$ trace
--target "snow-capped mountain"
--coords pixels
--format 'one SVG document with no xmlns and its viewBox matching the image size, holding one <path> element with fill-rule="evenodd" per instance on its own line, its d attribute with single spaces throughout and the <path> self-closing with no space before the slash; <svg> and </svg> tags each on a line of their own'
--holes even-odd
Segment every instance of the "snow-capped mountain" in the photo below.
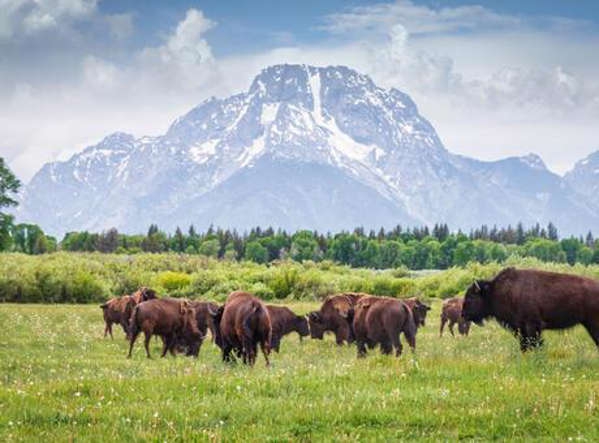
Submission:
<svg viewBox="0 0 599 443">
<path fill-rule="evenodd" d="M 465 229 L 485 223 L 501 225 L 553 221 L 565 232 L 582 232 L 599 222 L 598 209 L 574 191 L 563 179 L 547 170 L 541 159 L 534 155 L 491 162 L 482 162 L 450 154 L 444 147 L 431 124 L 421 116 L 410 97 L 395 89 L 385 90 L 376 86 L 370 78 L 345 67 L 316 67 L 301 65 L 279 65 L 266 68 L 255 78 L 248 91 L 223 99 L 210 98 L 174 122 L 164 136 L 138 138 L 117 132 L 66 161 L 47 164 L 34 176 L 23 194 L 18 218 L 40 224 L 47 231 L 61 235 L 70 230 L 103 230 L 114 226 L 125 232 L 144 232 L 152 222 L 167 230 L 193 223 L 200 228 L 213 225 L 243 229 L 258 225 L 293 229 L 304 228 L 335 231 L 359 226 L 372 227 L 442 222 Z"/>
<path fill-rule="evenodd" d="M 584 159 L 577 162 L 572 170 L 565 175 L 565 181 L 573 188 L 581 194 L 585 196 L 593 203 L 595 207 L 599 207 L 599 151 L 596 151 Z"/>
</svg>

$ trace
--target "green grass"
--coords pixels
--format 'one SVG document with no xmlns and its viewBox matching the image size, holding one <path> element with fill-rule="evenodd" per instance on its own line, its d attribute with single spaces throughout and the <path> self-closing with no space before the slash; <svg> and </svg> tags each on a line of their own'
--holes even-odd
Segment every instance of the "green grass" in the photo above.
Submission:
<svg viewBox="0 0 599 443">
<path fill-rule="evenodd" d="M 439 302 L 435 302 L 427 326 L 418 333 L 416 358 L 407 350 L 401 358 L 382 356 L 377 351 L 358 361 L 354 347 L 337 347 L 330 336 L 325 341 L 305 340 L 301 345 L 296 335 L 284 338 L 280 355 L 272 356 L 272 368 L 266 369 L 261 356 L 253 369 L 238 365 L 223 365 L 217 348 L 207 341 L 197 360 L 181 357 L 160 359 L 158 342 L 152 341 L 154 360 L 146 360 L 139 340 L 132 360 L 125 359 L 127 344 L 119 330 L 114 340 L 102 338 L 103 324 L 100 310 L 94 305 L 0 305 L 0 323 L 3 327 L 0 342 L 0 441 L 27 440 L 64 441 L 68 440 L 121 441 L 159 440 L 164 441 L 214 440 L 241 441 L 389 441 L 404 439 L 444 440 L 467 439 L 483 440 L 502 439 L 564 441 L 568 439 L 599 440 L 599 353 L 582 327 L 559 333 L 546 333 L 546 349 L 522 356 L 514 338 L 492 322 L 483 328 L 473 327 L 469 338 L 438 337 Z M 296 312 L 305 312 L 317 306 L 312 302 L 291 302 Z"/>
</svg>

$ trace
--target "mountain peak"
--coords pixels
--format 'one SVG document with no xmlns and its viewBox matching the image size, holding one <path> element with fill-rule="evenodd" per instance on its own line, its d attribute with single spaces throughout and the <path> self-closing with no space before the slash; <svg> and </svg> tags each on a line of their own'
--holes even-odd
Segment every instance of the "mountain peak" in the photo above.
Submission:
<svg viewBox="0 0 599 443">
<path fill-rule="evenodd" d="M 483 223 L 500 224 L 555 221 L 562 230 L 599 220 L 595 212 L 570 194 L 570 188 L 561 188 L 561 178 L 547 171 L 542 160 L 535 154 L 486 163 L 460 158 L 446 151 L 431 124 L 419 114 L 416 105 L 404 91 L 379 88 L 368 76 L 343 66 L 319 67 L 295 64 L 268 66 L 257 75 L 248 90 L 225 98 L 209 98 L 173 122 L 164 136 L 135 138 L 130 134 L 114 133 L 68 160 L 41 169 L 27 187 L 19 210 L 21 219 L 41 224 L 49 232 L 61 234 L 69 230 L 103 230 L 114 226 L 125 232 L 143 232 L 151 222 L 171 231 L 178 225 L 212 223 L 244 230 L 252 223 L 290 229 L 303 228 L 330 231 L 353 228 L 357 222 L 374 227 L 404 224 L 445 222 L 464 230 Z"/>
</svg>

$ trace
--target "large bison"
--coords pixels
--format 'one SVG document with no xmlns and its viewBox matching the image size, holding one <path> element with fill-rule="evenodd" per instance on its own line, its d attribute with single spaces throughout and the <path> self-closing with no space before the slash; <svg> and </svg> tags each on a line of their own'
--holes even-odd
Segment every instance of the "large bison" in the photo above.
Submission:
<svg viewBox="0 0 599 443">
<path fill-rule="evenodd" d="M 365 294 L 357 293 L 346 293 L 329 296 L 325 299 L 319 311 L 309 312 L 308 317 L 311 337 L 315 339 L 323 339 L 324 332 L 331 331 L 335 334 L 337 344 L 341 346 L 344 342 L 351 343 L 355 340 L 351 325 L 354 306 Z"/>
<path fill-rule="evenodd" d="M 295 315 L 289 308 L 281 306 L 267 305 L 267 308 L 271 319 L 272 331 L 271 348 L 277 352 L 279 352 L 281 340 L 283 336 L 295 331 L 299 334 L 301 341 L 301 338 L 310 334 L 307 317 Z"/>
<path fill-rule="evenodd" d="M 431 308 L 427 305 L 423 303 L 416 297 L 406 299 L 402 301 L 411 309 L 414 319 L 417 328 L 421 326 L 425 326 L 425 322 L 426 318 L 428 312 Z"/>
<path fill-rule="evenodd" d="M 196 323 L 196 313 L 190 302 L 182 299 L 167 298 L 149 300 L 138 305 L 134 309 L 130 319 L 129 334 L 130 346 L 128 355 L 130 359 L 134 344 L 140 332 L 144 331 L 145 337 L 144 345 L 147 357 L 151 358 L 149 350 L 149 343 L 152 335 L 160 336 L 163 342 L 162 358 L 169 351 L 173 354 L 179 337 L 183 337 L 190 346 L 195 346 L 203 337 Z"/>
<path fill-rule="evenodd" d="M 354 309 L 353 327 L 357 344 L 358 357 L 364 357 L 367 352 L 366 347 L 372 348 L 378 344 L 383 354 L 390 354 L 394 348 L 396 356 L 400 356 L 403 349 L 400 338 L 402 331 L 411 348 L 415 351 L 417 326 L 412 310 L 406 303 L 398 299 L 387 297 L 368 296 L 360 299 Z"/>
<path fill-rule="evenodd" d="M 219 332 L 216 343 L 220 344 L 224 361 L 231 361 L 231 351 L 242 357 L 244 363 L 253 366 L 257 355 L 257 348 L 259 344 L 266 361 L 266 366 L 270 365 L 269 358 L 272 329 L 270 316 L 266 305 L 259 299 L 250 293 L 239 291 L 230 293 L 223 308 L 211 312 L 215 320 L 219 322 Z"/>
<path fill-rule="evenodd" d="M 513 332 L 520 342 L 520 347 L 523 352 L 543 344 L 541 333 L 546 329 L 563 329 L 582 324 L 594 340 L 595 344 L 599 347 L 599 282 L 592 279 L 573 275 L 534 270 L 518 270 L 514 268 L 505 268 L 493 280 L 477 280 L 467 289 L 462 313 L 465 320 L 481 324 L 484 319 L 493 317 L 502 325 Z"/>
<path fill-rule="evenodd" d="M 439 336 L 442 336 L 445 325 L 449 322 L 449 329 L 452 336 L 454 336 L 454 325 L 458 323 L 458 332 L 462 335 L 468 336 L 471 322 L 464 319 L 462 315 L 462 311 L 464 302 L 464 299 L 459 297 L 455 297 L 443 301 L 442 310 L 440 317 L 440 329 Z"/>
</svg>

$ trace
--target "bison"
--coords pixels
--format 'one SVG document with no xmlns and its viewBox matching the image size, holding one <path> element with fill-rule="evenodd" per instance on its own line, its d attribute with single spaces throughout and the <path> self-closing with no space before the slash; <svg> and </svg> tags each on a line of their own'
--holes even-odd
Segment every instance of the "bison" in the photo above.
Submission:
<svg viewBox="0 0 599 443">
<path fill-rule="evenodd" d="M 482 324 L 483 320 L 494 317 L 501 325 L 512 331 L 519 340 L 522 352 L 541 346 L 543 342 L 541 335 L 544 329 L 565 329 L 581 323 L 599 348 L 599 282 L 592 279 L 573 275 L 529 269 L 518 270 L 511 267 L 501 271 L 491 280 L 477 280 L 467 289 L 462 312 L 464 320 Z"/>
<path fill-rule="evenodd" d="M 315 339 L 323 339 L 324 332 L 331 331 L 335 334 L 337 344 L 341 346 L 344 342 L 351 343 L 355 340 L 351 324 L 354 305 L 366 294 L 354 293 L 347 293 L 328 296 L 323 303 L 319 311 L 309 312 L 308 317 L 311 337 Z"/>
<path fill-rule="evenodd" d="M 449 322 L 449 329 L 452 336 L 454 336 L 454 332 L 453 328 L 456 323 L 458 324 L 458 332 L 462 335 L 468 336 L 471 322 L 464 319 L 462 315 L 462 311 L 464 302 L 464 298 L 455 297 L 446 300 L 443 302 L 442 311 L 440 317 L 441 322 L 439 336 L 442 336 L 445 325 Z"/>
<path fill-rule="evenodd" d="M 298 333 L 301 338 L 310 334 L 307 317 L 295 315 L 289 308 L 281 306 L 267 305 L 267 307 L 271 320 L 272 330 L 271 349 L 275 350 L 278 354 L 280 348 L 280 344 L 282 337 L 294 331 Z"/>
<path fill-rule="evenodd" d="M 353 327 L 357 344 L 358 357 L 364 357 L 367 352 L 366 347 L 373 348 L 379 343 L 382 354 L 390 354 L 394 347 L 396 356 L 400 356 L 403 349 L 400 338 L 400 332 L 403 334 L 414 352 L 416 345 L 415 339 L 417 329 L 417 325 L 412 311 L 406 303 L 398 299 L 387 297 L 368 296 L 360 299 L 357 303 L 354 310 Z"/>
<path fill-rule="evenodd" d="M 103 311 L 103 316 L 105 324 L 104 337 L 105 337 L 109 334 L 113 339 L 112 324 L 120 324 L 127 335 L 129 319 L 132 312 L 137 303 L 133 297 L 128 295 L 122 295 L 124 296 L 112 298 L 100 306 Z"/>
<path fill-rule="evenodd" d="M 253 366 L 255 362 L 258 343 L 266 361 L 266 366 L 270 365 L 269 359 L 270 345 L 272 338 L 272 327 L 269 312 L 265 304 L 259 299 L 248 292 L 236 291 L 229 294 L 223 308 L 211 313 L 217 322 L 219 320 L 219 330 L 217 342 L 220 341 L 224 361 L 230 361 L 232 350 L 242 357 L 244 363 Z"/>
<path fill-rule="evenodd" d="M 427 305 L 423 303 L 416 297 L 406 299 L 402 301 L 411 309 L 414 319 L 417 328 L 421 326 L 425 326 L 425 322 L 426 318 L 428 312 L 431 308 Z"/>
<path fill-rule="evenodd" d="M 185 351 L 186 355 L 197 357 L 199 354 L 202 343 L 207 334 L 208 328 L 211 332 L 212 340 L 215 341 L 216 334 L 215 327 L 211 313 L 219 308 L 217 304 L 211 302 L 195 301 L 191 301 L 190 305 L 195 311 L 195 318 L 198 329 L 202 336 L 200 340 L 193 340 L 189 342 L 186 336 L 182 335 L 177 337 L 177 345 L 180 349 Z"/>
<path fill-rule="evenodd" d="M 128 356 L 130 359 L 134 344 L 140 332 L 144 331 L 145 337 L 144 345 L 147 357 L 151 358 L 149 350 L 149 343 L 152 335 L 160 336 L 163 342 L 162 358 L 169 350 L 173 356 L 178 337 L 182 337 L 191 346 L 197 346 L 197 342 L 203 339 L 203 336 L 198 328 L 196 321 L 196 312 L 189 301 L 175 298 L 162 298 L 160 299 L 152 299 L 137 305 L 134 309 L 130 319 L 129 330 L 129 335 L 130 344 Z"/>
</svg>

